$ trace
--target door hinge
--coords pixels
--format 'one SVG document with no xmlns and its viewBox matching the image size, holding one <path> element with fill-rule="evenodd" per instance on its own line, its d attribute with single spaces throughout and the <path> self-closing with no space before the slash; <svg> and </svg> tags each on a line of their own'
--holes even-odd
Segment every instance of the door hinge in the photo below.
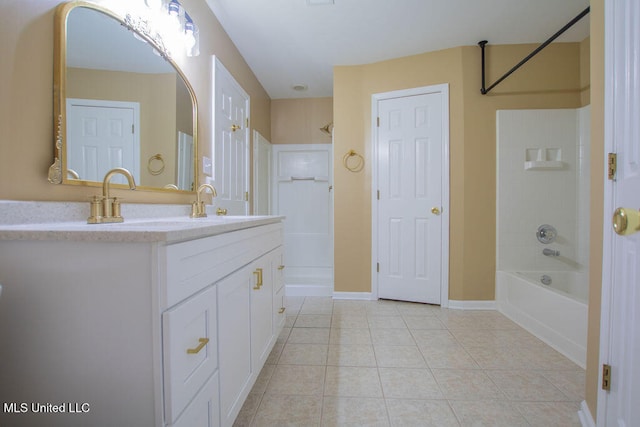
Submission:
<svg viewBox="0 0 640 427">
<path fill-rule="evenodd" d="M 380 119 L 381 118 L 377 117 L 377 127 L 380 127 Z"/>
<path fill-rule="evenodd" d="M 380 265 L 381 264 L 377 263 L 377 271 L 379 274 L 380 270 Z"/>
<path fill-rule="evenodd" d="M 247 116 L 246 121 L 246 126 L 248 129 L 249 125 L 249 120 Z"/>
<path fill-rule="evenodd" d="M 377 200 L 380 200 L 380 190 L 377 190 Z"/>
<path fill-rule="evenodd" d="M 607 176 L 608 176 L 608 180 L 615 180 L 616 176 L 617 168 L 617 154 L 615 153 L 608 153 L 608 159 L 607 163 L 608 167 L 608 171 Z"/>
<path fill-rule="evenodd" d="M 245 201 L 247 201 L 248 203 L 249 199 L 249 193 L 247 190 L 245 193 Z"/>
<path fill-rule="evenodd" d="M 610 391 L 611 387 L 611 366 L 607 364 L 603 364 L 602 367 L 602 389 L 606 391 Z"/>
<path fill-rule="evenodd" d="M 135 126 L 136 125 L 132 124 L 132 134 L 135 134 Z"/>
</svg>

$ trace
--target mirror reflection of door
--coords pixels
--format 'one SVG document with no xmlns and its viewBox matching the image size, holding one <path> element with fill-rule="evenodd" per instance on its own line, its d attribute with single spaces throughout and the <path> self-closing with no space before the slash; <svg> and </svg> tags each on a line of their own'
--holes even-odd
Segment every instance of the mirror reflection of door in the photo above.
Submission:
<svg viewBox="0 0 640 427">
<path fill-rule="evenodd" d="M 76 99 L 68 98 L 67 103 L 67 145 L 69 149 L 67 153 L 67 168 L 75 172 L 80 180 L 101 181 L 109 170 L 118 167 L 126 168 L 131 172 L 136 182 L 140 183 L 140 167 L 139 104 L 134 102 L 121 102 L 117 101 Z M 125 178 L 121 176 L 115 176 L 112 182 L 126 184 Z M 74 174 L 69 172 L 70 176 Z"/>
</svg>

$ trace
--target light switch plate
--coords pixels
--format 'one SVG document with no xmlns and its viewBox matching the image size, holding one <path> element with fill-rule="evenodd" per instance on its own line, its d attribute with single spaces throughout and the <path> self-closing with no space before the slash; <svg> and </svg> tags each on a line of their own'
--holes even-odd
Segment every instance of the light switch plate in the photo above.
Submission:
<svg viewBox="0 0 640 427">
<path fill-rule="evenodd" d="M 211 158 L 209 158 L 205 156 L 203 156 L 202 161 L 202 166 L 203 174 L 207 175 L 208 176 L 213 176 L 213 168 Z"/>
</svg>

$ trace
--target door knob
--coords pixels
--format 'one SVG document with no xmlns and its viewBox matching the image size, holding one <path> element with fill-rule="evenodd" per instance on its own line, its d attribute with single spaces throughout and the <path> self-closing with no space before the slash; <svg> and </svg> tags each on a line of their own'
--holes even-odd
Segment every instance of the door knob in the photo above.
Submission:
<svg viewBox="0 0 640 427">
<path fill-rule="evenodd" d="M 216 213 L 216 215 L 221 216 L 227 215 L 227 209 L 225 208 L 217 208 Z"/>
<path fill-rule="evenodd" d="M 619 235 L 626 236 L 640 231 L 640 211 L 638 210 L 626 208 L 617 208 L 613 214 L 612 223 L 614 231 Z"/>
<path fill-rule="evenodd" d="M 437 207 L 432 207 L 431 212 L 432 214 L 436 215 L 440 215 L 440 209 Z"/>
<path fill-rule="evenodd" d="M 241 126 L 235 125 L 237 124 L 232 124 L 231 128 L 232 132 L 236 132 L 234 131 L 241 129 Z"/>
</svg>

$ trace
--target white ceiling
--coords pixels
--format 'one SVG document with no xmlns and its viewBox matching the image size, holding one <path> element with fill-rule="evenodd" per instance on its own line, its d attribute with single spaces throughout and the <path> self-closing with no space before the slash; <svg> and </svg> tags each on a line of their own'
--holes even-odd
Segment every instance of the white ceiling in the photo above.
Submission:
<svg viewBox="0 0 640 427">
<path fill-rule="evenodd" d="M 465 45 L 476 45 L 479 40 L 487 40 L 492 44 L 542 43 L 590 5 L 588 0 L 336 0 L 332 5 L 308 5 L 318 0 L 205 0 L 208 4 L 272 99 L 332 96 L 333 66 L 362 64 Z M 589 14 L 557 40 L 564 42 L 581 41 L 589 35 Z M 308 90 L 299 93 L 291 88 L 297 84 L 308 85 Z"/>
</svg>

